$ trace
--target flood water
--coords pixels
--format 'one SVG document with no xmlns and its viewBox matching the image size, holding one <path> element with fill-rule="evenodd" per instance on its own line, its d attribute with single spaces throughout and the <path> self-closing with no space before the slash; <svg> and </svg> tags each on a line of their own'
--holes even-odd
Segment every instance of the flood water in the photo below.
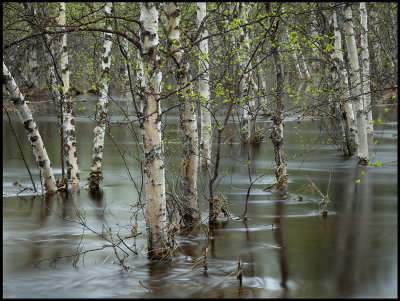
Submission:
<svg viewBox="0 0 400 301">
<path fill-rule="evenodd" d="M 397 152 L 397 105 L 386 112 L 384 104 L 373 108 L 374 119 L 383 121 L 375 124 L 374 144 L 371 148 L 374 163 L 369 167 L 358 166 L 355 158 L 345 159 L 332 141 L 331 121 L 327 119 L 299 120 L 295 117 L 285 119 L 285 151 L 288 157 L 288 197 L 283 199 L 276 191 L 263 191 L 274 179 L 274 168 L 252 186 L 248 208 L 248 221 L 244 222 L 238 218 L 243 213 L 249 180 L 247 148 L 237 143 L 222 145 L 221 172 L 229 171 L 219 182 L 217 192 L 227 196 L 231 218 L 223 218 L 212 234 L 212 239 L 208 248 L 207 272 L 201 264 L 193 267 L 194 261 L 203 254 L 208 240 L 203 228 L 176 236 L 178 244 L 171 262 L 155 264 L 148 261 L 146 254 L 146 232 L 142 211 L 132 206 L 138 202 L 138 193 L 129 176 L 140 185 L 140 165 L 135 158 L 137 146 L 127 126 L 114 126 L 111 132 L 125 160 L 110 139 L 106 140 L 103 163 L 104 179 L 100 193 L 92 194 L 85 189 L 42 199 L 26 190 L 16 195 L 23 188 L 13 184 L 17 181 L 24 186 L 30 186 L 30 181 L 5 115 L 3 113 L 3 298 L 243 298 L 306 297 L 396 297 L 398 277 Z M 96 102 L 95 96 L 78 96 L 76 127 L 79 167 L 82 185 L 90 171 L 93 142 L 93 121 L 85 117 Z M 61 173 L 57 123 L 51 103 L 43 103 L 35 116 L 57 179 Z M 253 181 L 273 165 L 273 146 L 268 138 L 258 146 L 250 148 L 250 168 Z M 119 265 L 112 248 L 103 246 L 109 244 L 97 234 L 106 233 L 111 226 L 113 238 L 129 236 L 131 227 L 137 222 L 139 236 L 126 240 L 126 245 L 137 253 L 130 252 L 124 263 L 130 268 L 127 272 Z M 34 178 L 39 184 L 39 174 L 19 117 L 12 113 L 13 125 Z M 167 151 L 168 181 L 180 185 L 176 173 L 181 163 L 179 145 L 171 144 Z M 171 111 L 163 118 L 168 125 L 166 129 L 169 138 L 180 139 L 178 112 Z M 317 213 L 321 196 L 307 187 L 311 180 L 323 194 L 329 193 L 328 215 L 325 219 Z M 239 255 L 243 263 L 243 279 L 241 284 L 235 276 Z M 82 251 L 100 249 L 81 256 L 74 267 L 72 263 L 77 249 Z M 200 207 L 206 220 L 208 207 L 200 193 Z M 272 122 L 268 119 L 260 119 L 259 126 L 267 128 Z M 50 265 L 48 259 L 34 266 L 39 260 L 62 256 Z M 124 120 L 115 110 L 113 121 Z M 83 219 L 90 231 L 79 224 Z"/>
</svg>

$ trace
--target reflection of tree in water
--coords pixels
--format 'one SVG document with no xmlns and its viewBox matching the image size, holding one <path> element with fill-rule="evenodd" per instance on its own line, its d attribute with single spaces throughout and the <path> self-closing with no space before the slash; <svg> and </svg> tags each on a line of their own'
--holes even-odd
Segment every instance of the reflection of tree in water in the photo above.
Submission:
<svg viewBox="0 0 400 301">
<path fill-rule="evenodd" d="M 74 248 L 79 236 L 65 232 L 65 225 L 75 226 L 70 221 L 75 221 L 77 217 L 76 212 L 76 207 L 78 203 L 79 194 L 73 191 L 69 192 L 59 192 L 58 194 L 46 195 L 44 201 L 41 201 L 41 209 L 39 218 L 35 232 L 39 234 L 33 236 L 31 251 L 31 263 L 35 263 L 45 258 L 60 258 L 68 254 L 69 255 Z"/>
<path fill-rule="evenodd" d="M 286 297 L 288 292 L 287 282 L 288 276 L 288 268 L 286 256 L 286 244 L 285 233 L 283 225 L 284 208 L 285 204 L 281 201 L 276 201 L 276 216 L 274 220 L 274 226 L 276 225 L 276 228 L 274 227 L 274 237 L 277 244 L 279 248 L 278 250 L 279 260 L 279 264 L 281 272 L 281 280 L 280 284 L 283 289 L 283 297 Z"/>
<path fill-rule="evenodd" d="M 365 171 L 365 167 L 359 166 L 356 168 L 348 168 L 344 171 L 347 176 L 342 177 L 347 180 L 341 183 L 346 187 L 342 189 L 339 187 L 333 191 L 336 194 L 335 199 L 342 200 L 340 211 L 337 217 L 334 235 L 334 265 L 336 272 L 337 285 L 340 293 L 344 295 L 351 295 L 364 281 L 365 271 L 369 259 L 366 252 L 370 249 L 369 233 L 370 227 L 371 201 L 371 186 L 368 180 L 368 175 L 363 177 L 358 185 L 354 183 L 357 175 L 361 174 L 361 170 Z"/>
<path fill-rule="evenodd" d="M 92 201 L 94 206 L 98 208 L 93 208 L 96 213 L 96 218 L 97 216 L 98 220 L 103 221 L 104 219 L 104 210 L 105 210 L 103 202 L 104 196 L 104 190 L 100 188 L 99 188 L 95 190 L 90 190 L 89 188 L 89 196 Z M 101 207 L 101 211 L 100 209 Z"/>
</svg>

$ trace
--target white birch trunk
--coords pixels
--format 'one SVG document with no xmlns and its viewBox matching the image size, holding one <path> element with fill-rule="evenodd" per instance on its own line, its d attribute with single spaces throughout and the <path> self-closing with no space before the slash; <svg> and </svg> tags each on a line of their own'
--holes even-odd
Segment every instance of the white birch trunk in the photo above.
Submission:
<svg viewBox="0 0 400 301">
<path fill-rule="evenodd" d="M 66 156 L 67 176 L 73 187 L 79 187 L 79 181 L 78 162 L 76 146 L 75 126 L 75 122 L 73 114 L 73 105 L 69 89 L 70 85 L 67 40 L 67 34 L 63 32 L 62 37 L 61 69 L 61 75 L 63 83 L 63 98 L 62 109 L 63 119 L 64 141 L 64 155 Z M 63 30 L 66 22 L 65 13 L 65 2 L 59 2 L 60 18 L 59 23 Z"/>
<path fill-rule="evenodd" d="M 251 143 L 255 126 L 255 115 L 254 111 L 255 107 L 255 100 L 254 102 L 255 95 L 254 90 L 257 90 L 255 82 L 253 80 L 253 75 L 247 71 L 252 69 L 252 65 L 250 62 L 246 68 L 249 58 L 250 47 L 248 33 L 240 26 L 239 33 L 239 43 L 240 55 L 239 57 L 240 73 L 245 73 L 241 82 L 240 87 L 240 95 L 243 101 L 242 127 L 246 127 L 243 129 L 243 140 Z M 237 3 L 239 14 L 239 18 L 241 19 L 241 23 L 245 24 L 247 21 L 250 3 L 239 2 Z"/>
<path fill-rule="evenodd" d="M 352 96 L 354 99 L 355 97 L 354 106 L 356 113 L 356 118 L 358 142 L 358 154 L 359 164 L 367 164 L 369 160 L 368 147 L 368 143 L 366 127 L 366 118 L 363 103 L 361 91 L 361 87 L 360 70 L 355 37 L 354 32 L 353 23 L 352 18 L 353 20 L 351 5 L 346 3 L 345 14 L 345 21 L 344 28 L 346 35 L 346 43 L 348 51 L 350 67 L 351 86 Z"/>
<path fill-rule="evenodd" d="M 344 103 L 343 107 L 346 117 L 346 131 L 347 143 L 349 151 L 349 155 L 353 155 L 357 149 L 358 145 L 358 140 L 356 134 L 356 124 L 354 112 L 349 89 L 348 77 L 343 57 L 342 50 L 342 41 L 337 19 L 336 13 L 334 10 L 333 14 L 334 32 L 335 39 L 334 46 L 334 51 L 332 54 L 332 58 L 335 62 L 337 71 L 339 76 L 338 80 L 341 93 L 343 96 L 343 98 L 338 100 L 342 103 Z"/>
<path fill-rule="evenodd" d="M 199 92 L 201 111 L 201 141 L 200 145 L 201 161 L 201 166 L 209 168 L 211 164 L 212 129 L 210 110 L 210 106 L 209 102 L 210 98 L 209 81 L 208 43 L 208 39 L 201 41 L 199 45 L 200 50 L 199 59 L 200 65 L 199 69 L 200 75 L 198 92 Z M 197 2 L 197 26 L 199 27 L 206 16 L 206 2 Z M 205 23 L 203 26 L 199 38 L 203 38 L 209 34 Z"/>
<path fill-rule="evenodd" d="M 177 2 L 169 2 L 165 4 L 165 9 L 167 20 L 166 29 L 168 37 L 168 43 L 170 47 L 170 51 L 176 51 L 173 55 L 180 69 L 175 71 L 178 84 L 178 88 L 182 91 L 178 94 L 183 102 L 183 107 L 181 107 L 181 125 L 183 133 L 182 145 L 183 151 L 182 182 L 181 184 L 183 196 L 183 209 L 182 216 L 185 223 L 189 225 L 200 221 L 200 213 L 198 203 L 197 182 L 198 160 L 198 144 L 197 113 L 196 103 L 191 96 L 189 81 L 189 64 L 186 57 L 182 51 L 177 49 L 181 45 L 180 34 L 180 11 Z"/>
<path fill-rule="evenodd" d="M 42 181 L 44 183 L 44 187 L 47 194 L 52 194 L 57 192 L 57 188 L 50 161 L 47 154 L 45 147 L 35 122 L 33 119 L 31 112 L 25 101 L 23 96 L 15 82 L 11 74 L 8 70 L 4 62 L 3 63 L 3 84 L 8 92 L 11 100 L 14 104 L 23 123 L 35 157 L 41 173 Z"/>
<path fill-rule="evenodd" d="M 92 191 L 98 189 L 100 183 L 103 178 L 102 167 L 102 162 L 104 147 L 104 141 L 106 128 L 107 124 L 108 104 L 109 74 L 110 74 L 111 60 L 112 34 L 108 33 L 104 33 L 104 39 L 102 61 L 102 74 L 100 82 L 100 89 L 98 105 L 96 108 L 96 126 L 94 130 L 95 137 L 94 138 L 93 157 L 90 175 L 89 176 L 89 187 Z M 113 6 L 112 2 L 107 2 L 105 6 L 105 17 L 112 15 Z M 105 24 L 106 28 L 112 30 L 111 20 L 106 19 Z"/>
<path fill-rule="evenodd" d="M 364 106 L 367 116 L 367 124 L 366 128 L 369 135 L 373 134 L 372 111 L 371 102 L 370 79 L 370 65 L 368 41 L 368 28 L 367 11 L 365 2 L 360 2 L 360 8 L 361 42 L 361 51 L 362 73 L 362 85 L 364 102 Z"/>
<path fill-rule="evenodd" d="M 159 57 L 158 52 L 159 41 L 158 30 L 158 21 L 159 11 L 156 3 L 152 2 L 140 2 L 140 16 L 141 30 L 140 34 L 141 46 L 141 52 L 145 70 L 142 82 L 144 85 L 145 92 L 142 98 L 142 105 L 144 118 L 142 131 L 145 155 L 145 161 L 146 187 L 145 191 L 146 201 L 146 217 L 148 236 L 148 255 L 149 259 L 161 260 L 170 258 L 170 254 L 168 246 L 166 210 L 165 177 L 164 148 L 162 139 L 161 126 L 161 109 L 159 100 L 159 96 L 161 84 L 161 74 L 158 61 Z"/>
<path fill-rule="evenodd" d="M 279 42 L 276 31 L 271 35 L 270 40 L 271 44 L 276 45 L 271 47 L 271 49 L 274 61 L 276 73 L 275 106 L 275 110 L 273 118 L 273 124 L 271 132 L 271 138 L 274 145 L 274 149 L 276 168 L 277 168 L 275 172 L 277 181 L 276 184 L 276 188 L 285 192 L 287 189 L 287 182 L 288 178 L 287 169 L 287 165 L 284 150 L 283 130 L 284 130 L 283 118 L 284 102 L 283 104 L 284 84 L 284 77 L 282 64 L 279 53 Z M 272 3 L 267 3 L 267 10 L 268 14 L 272 14 Z M 273 27 L 277 26 L 275 18 Z"/>
</svg>

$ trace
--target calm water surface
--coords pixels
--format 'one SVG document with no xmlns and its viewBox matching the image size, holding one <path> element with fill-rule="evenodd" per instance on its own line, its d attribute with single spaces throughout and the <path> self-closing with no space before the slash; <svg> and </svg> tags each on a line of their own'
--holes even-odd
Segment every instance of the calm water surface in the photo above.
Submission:
<svg viewBox="0 0 400 301">
<path fill-rule="evenodd" d="M 29 177 L 21 159 L 6 118 L 3 114 L 3 298 L 109 298 L 114 297 L 155 298 L 211 298 L 330 297 L 397 297 L 397 287 L 397 106 L 385 113 L 384 106 L 374 106 L 374 119 L 382 119 L 382 124 L 376 124 L 371 154 L 381 166 L 361 167 L 356 164 L 355 158 L 348 160 L 343 158 L 333 142 L 331 122 L 327 119 L 301 120 L 290 118 L 285 119 L 285 151 L 288 155 L 289 193 L 286 199 L 273 191 L 263 191 L 274 179 L 274 169 L 253 184 L 249 200 L 248 219 L 246 223 L 236 217 L 243 214 L 247 189 L 249 185 L 247 148 L 237 143 L 223 145 L 221 173 L 228 168 L 228 174 L 219 181 L 217 192 L 227 195 L 230 205 L 231 219 L 223 218 L 215 231 L 209 247 L 206 273 L 201 265 L 193 267 L 193 263 L 205 250 L 207 239 L 203 228 L 176 237 L 179 244 L 170 263 L 152 264 L 146 259 L 145 226 L 142 213 L 130 205 L 137 203 L 138 194 L 130 179 L 130 175 L 140 184 L 141 171 L 139 163 L 127 154 L 137 155 L 136 144 L 126 126 L 116 126 L 111 131 L 120 150 L 124 153 L 130 174 L 111 140 L 107 138 L 103 163 L 104 179 L 102 190 L 94 195 L 85 189 L 42 199 L 25 191 L 17 195 L 21 188 L 12 184 L 18 181 L 24 185 L 30 185 Z M 127 245 L 139 254 L 131 254 L 124 262 L 131 268 L 128 272 L 113 262 L 117 260 L 111 247 L 85 254 L 73 268 L 73 257 L 63 257 L 51 265 L 46 260 L 35 267 L 31 265 L 43 259 L 76 254 L 77 248 L 83 247 L 82 251 L 101 248 L 108 243 L 93 232 L 102 233 L 111 227 L 114 238 L 127 236 L 137 220 L 140 236 L 126 240 Z M 90 171 L 92 154 L 93 122 L 82 115 L 90 111 L 96 100 L 91 96 L 81 96 L 77 107 L 86 108 L 77 112 L 76 125 L 79 165 L 82 185 Z M 57 178 L 61 173 L 57 126 L 52 107 L 48 104 L 49 114 L 35 114 L 36 118 Z M 250 149 L 252 181 L 273 166 L 273 148 L 269 139 Z M 12 121 L 37 184 L 39 176 L 19 117 L 13 115 Z M 174 174 L 180 166 L 179 146 L 172 143 L 168 149 L 168 180 L 178 182 Z M 328 218 L 316 215 L 321 198 L 319 193 L 306 188 L 310 178 L 324 194 L 329 193 Z M 171 112 L 166 118 L 168 136 L 180 140 L 177 112 Z M 239 255 L 244 262 L 242 285 L 235 277 Z M 76 222 L 83 219 L 92 231 L 85 230 Z M 207 207 L 201 195 L 201 209 L 206 219 Z M 267 129 L 271 122 L 264 118 L 258 125 Z M 112 120 L 124 120 L 116 113 Z M 48 106 L 42 103 L 41 112 Z"/>
</svg>

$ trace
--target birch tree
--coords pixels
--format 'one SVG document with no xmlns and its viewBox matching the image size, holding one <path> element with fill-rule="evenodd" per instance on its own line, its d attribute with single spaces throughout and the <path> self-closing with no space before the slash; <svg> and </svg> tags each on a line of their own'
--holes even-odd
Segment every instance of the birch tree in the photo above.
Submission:
<svg viewBox="0 0 400 301">
<path fill-rule="evenodd" d="M 57 192 L 57 188 L 49 157 L 48 156 L 36 123 L 33 119 L 31 112 L 25 101 L 24 97 L 16 84 L 14 79 L 3 61 L 3 84 L 9 95 L 11 100 L 16 107 L 18 113 L 22 121 L 32 148 L 33 153 L 36 159 L 36 161 L 39 167 L 46 194 L 53 194 Z"/>
<path fill-rule="evenodd" d="M 178 68 L 175 72 L 179 91 L 178 96 L 181 102 L 181 126 L 183 134 L 182 145 L 183 153 L 182 180 L 181 184 L 183 201 L 183 209 L 182 216 L 185 224 L 192 224 L 200 221 L 200 215 L 198 203 L 197 182 L 198 158 L 198 145 L 197 112 L 196 102 L 191 97 L 189 74 L 189 64 L 187 55 L 180 49 L 181 45 L 180 32 L 180 11 L 177 2 L 169 2 L 165 4 L 165 10 L 167 21 L 166 28 L 170 50 Z"/>
<path fill-rule="evenodd" d="M 142 129 L 145 158 L 145 187 L 146 209 L 146 218 L 148 237 L 148 255 L 149 259 L 170 259 L 170 254 L 168 245 L 167 228 L 166 208 L 165 177 L 164 148 L 162 139 L 161 126 L 161 112 L 159 96 L 161 84 L 161 75 L 159 63 L 159 52 L 158 19 L 159 15 L 158 4 L 153 2 L 140 2 L 140 30 L 141 60 L 143 61 L 144 69 L 142 81 L 144 88 L 144 92 L 142 96 L 142 111 L 144 116 L 142 125 Z"/>
<path fill-rule="evenodd" d="M 368 143 L 366 127 L 366 121 L 361 90 L 361 86 L 360 69 L 353 25 L 351 4 L 346 4 L 345 11 L 345 19 L 344 30 L 346 34 L 346 45 L 348 50 L 350 69 L 351 87 L 352 97 L 355 99 L 354 106 L 356 113 L 356 119 L 358 142 L 358 154 L 359 164 L 367 164 L 369 160 L 368 149 Z"/>
<path fill-rule="evenodd" d="M 243 102 L 243 111 L 241 123 L 242 131 L 242 141 L 252 142 L 253 133 L 255 128 L 255 112 L 254 89 L 255 83 L 252 78 L 252 75 L 249 70 L 251 70 L 252 66 L 249 55 L 250 50 L 249 39 L 247 30 L 240 26 L 239 32 L 238 45 L 240 55 L 239 59 L 240 73 L 244 74 L 240 86 L 240 96 Z M 250 3 L 237 2 L 239 16 L 241 24 L 245 24 L 247 21 Z"/>
<path fill-rule="evenodd" d="M 212 129 L 210 111 L 210 106 L 209 102 L 210 98 L 209 80 L 208 45 L 208 39 L 204 39 L 199 44 L 200 53 L 199 54 L 199 72 L 200 74 L 198 91 L 199 93 L 201 109 L 201 142 L 200 144 L 201 166 L 209 168 L 211 164 Z M 204 19 L 207 13 L 206 6 L 207 2 L 197 2 L 197 26 L 200 31 L 199 38 L 201 39 L 208 35 L 207 25 Z"/>
<path fill-rule="evenodd" d="M 70 89 L 69 67 L 68 60 L 67 34 L 63 32 L 62 37 L 61 66 L 61 75 L 63 84 L 62 103 L 63 126 L 64 136 L 64 155 L 66 156 L 67 176 L 73 188 L 79 187 L 79 181 L 78 162 L 76 146 L 75 123 L 73 112 L 73 103 L 71 98 Z M 64 31 L 65 29 L 66 20 L 65 11 L 65 3 L 60 1 L 59 6 L 60 15 L 59 24 Z"/>
<path fill-rule="evenodd" d="M 346 117 L 346 137 L 348 152 L 349 155 L 353 155 L 357 151 L 358 142 L 356 134 L 356 123 L 354 114 L 352 101 L 350 95 L 348 77 L 347 71 L 346 70 L 342 52 L 342 43 L 341 34 L 338 23 L 336 12 L 334 10 L 333 14 L 334 32 L 334 51 L 332 54 L 332 58 L 335 62 L 337 74 L 333 74 L 334 80 L 338 82 L 337 88 L 340 88 L 340 91 L 343 96 L 339 101 L 343 103 L 343 107 Z"/>
<path fill-rule="evenodd" d="M 94 131 L 95 136 L 94 138 L 93 157 L 90 175 L 89 176 L 89 187 L 92 191 L 98 189 L 100 183 L 103 178 L 102 167 L 102 162 L 104 147 L 104 141 L 106 128 L 107 124 L 108 102 L 109 76 L 111 64 L 112 33 L 104 33 L 104 39 L 102 59 L 102 74 L 100 82 L 100 86 L 98 106 L 96 108 L 96 125 Z M 105 6 L 105 16 L 108 17 L 113 14 L 113 6 L 112 2 L 107 2 Z M 111 20 L 106 18 L 105 23 L 105 27 L 110 30 L 112 29 Z"/>
<path fill-rule="evenodd" d="M 276 169 L 275 173 L 277 181 L 276 184 L 276 188 L 283 191 L 287 191 L 287 167 L 284 150 L 283 129 L 283 112 L 284 108 L 283 99 L 284 76 L 282 63 L 280 58 L 279 49 L 279 41 L 277 33 L 277 29 L 278 23 L 275 15 L 277 14 L 273 11 L 271 2 L 266 4 L 267 12 L 271 17 L 272 27 L 272 33 L 270 37 L 271 46 L 271 50 L 274 62 L 276 73 L 275 105 L 275 109 L 273 117 L 273 124 L 271 132 L 271 136 L 274 146 Z"/>
<path fill-rule="evenodd" d="M 365 2 L 361 2 L 360 6 L 361 44 L 360 42 L 361 50 L 362 74 L 362 86 L 364 102 L 364 107 L 366 112 L 367 124 L 366 126 L 367 134 L 373 134 L 372 112 L 371 101 L 370 76 L 370 61 L 369 57 L 368 36 L 368 22 L 367 11 Z"/>
</svg>

